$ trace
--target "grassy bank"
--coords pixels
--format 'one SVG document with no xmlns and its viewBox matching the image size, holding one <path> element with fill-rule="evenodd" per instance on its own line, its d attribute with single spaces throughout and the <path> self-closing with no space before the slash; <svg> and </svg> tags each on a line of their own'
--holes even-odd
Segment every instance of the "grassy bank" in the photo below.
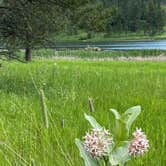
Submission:
<svg viewBox="0 0 166 166">
<path fill-rule="evenodd" d="M 164 56 L 166 55 L 166 51 L 158 50 L 138 50 L 120 51 L 88 51 L 81 49 L 83 50 L 71 50 L 67 49 L 62 51 L 56 51 L 53 49 L 42 49 L 38 50 L 34 50 L 33 52 L 33 56 L 38 57 L 50 58 L 55 56 L 58 57 L 68 57 L 83 58 L 110 58 L 127 57 L 150 57 L 155 56 L 153 57 L 160 56 Z M 22 55 L 23 57 L 23 52 Z"/>
<path fill-rule="evenodd" d="M 105 42 L 110 41 L 134 41 L 151 40 L 159 40 L 166 39 L 166 27 L 165 27 L 163 32 L 153 35 L 144 34 L 143 32 L 135 32 L 137 33 L 131 32 L 125 32 L 109 34 L 107 33 L 93 33 L 91 38 L 88 39 L 87 37 L 87 33 L 82 31 L 78 31 L 78 33 L 74 35 L 68 34 L 70 35 L 68 35 L 64 33 L 55 34 L 55 37 L 52 37 L 52 40 L 59 42 L 78 42 L 82 41 L 89 42 Z"/>
<path fill-rule="evenodd" d="M 161 63 L 145 62 L 140 63 L 132 62 L 88 62 L 83 60 L 75 62 L 46 60 L 41 61 L 37 61 L 27 64 L 3 62 L 0 72 L 1 77 L 0 80 L 0 133 L 0 153 L 0 163 L 5 166 L 10 165 L 27 165 L 33 160 L 35 164 L 43 166 L 50 165 L 64 166 L 69 165 L 79 166 L 83 165 L 79 156 L 78 151 L 74 143 L 76 137 L 81 138 L 90 127 L 84 119 L 83 112 L 89 113 L 87 102 L 88 95 L 94 99 L 95 108 L 94 117 L 102 124 L 112 131 L 113 123 L 114 125 L 113 116 L 109 111 L 109 108 L 115 108 L 122 112 L 131 106 L 138 105 L 142 105 L 142 113 L 134 125 L 133 130 L 137 126 L 141 126 L 148 136 L 150 143 L 150 151 L 144 156 L 129 162 L 128 166 L 153 165 L 162 166 L 166 165 L 165 155 L 166 151 L 165 146 L 166 137 L 165 130 L 165 123 L 166 119 L 165 115 L 166 101 L 166 92 L 166 63 L 162 62 Z M 49 116 L 49 129 L 45 129 L 43 125 L 41 108 L 38 95 L 34 85 L 34 82 L 37 87 L 42 87 L 45 93 Z M 64 118 L 64 128 L 61 127 L 61 122 Z"/>
</svg>

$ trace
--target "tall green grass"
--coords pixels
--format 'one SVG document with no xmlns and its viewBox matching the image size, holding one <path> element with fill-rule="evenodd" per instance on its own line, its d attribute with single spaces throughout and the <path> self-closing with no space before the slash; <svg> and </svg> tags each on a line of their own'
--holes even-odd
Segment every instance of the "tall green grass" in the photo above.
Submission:
<svg viewBox="0 0 166 166">
<path fill-rule="evenodd" d="M 87 51 L 82 49 L 78 50 L 72 50 L 68 49 L 64 50 L 56 51 L 53 49 L 38 49 L 33 51 L 33 56 L 36 57 L 46 58 L 59 57 L 57 56 L 62 57 L 60 56 L 67 57 L 85 58 L 109 58 L 126 57 L 147 57 L 158 56 L 162 55 L 165 56 L 166 55 L 166 51 L 158 50 L 137 50 L 119 51 Z"/>
<path fill-rule="evenodd" d="M 150 151 L 144 156 L 129 162 L 128 166 L 138 166 L 143 165 L 150 166 L 162 166 L 166 165 L 166 161 L 165 157 L 166 151 L 165 147 L 166 137 L 166 118 L 165 114 L 166 106 L 166 62 L 148 62 L 95 62 L 82 60 L 75 62 L 47 60 L 39 61 L 36 60 L 31 63 L 25 64 L 14 62 L 3 62 L 0 72 L 0 162 L 2 166 L 15 165 L 27 165 L 31 163 L 41 166 L 64 166 L 69 165 L 78 166 L 83 165 L 74 142 L 75 138 L 81 138 L 90 127 L 87 123 L 83 116 L 83 111 L 93 115 L 97 120 L 111 131 L 114 125 L 113 116 L 108 109 L 115 108 L 121 112 L 134 105 L 141 105 L 143 111 L 133 127 L 133 131 L 136 126 L 141 126 L 148 136 L 150 143 Z M 45 96 L 44 101 L 47 107 L 47 112 L 49 128 L 43 127 L 43 119 L 41 107 L 40 97 L 36 89 L 43 89 Z M 89 112 L 88 96 L 93 99 L 95 112 Z M 63 120 L 64 126 L 61 125 Z"/>
<path fill-rule="evenodd" d="M 57 56 L 65 56 L 70 57 L 87 58 L 110 58 L 127 57 L 147 57 L 158 56 L 163 55 L 164 56 L 166 55 L 166 51 L 158 50 L 136 50 L 120 51 L 99 51 L 97 52 L 93 51 L 77 50 L 64 50 L 66 51 L 61 51 L 57 52 Z"/>
</svg>

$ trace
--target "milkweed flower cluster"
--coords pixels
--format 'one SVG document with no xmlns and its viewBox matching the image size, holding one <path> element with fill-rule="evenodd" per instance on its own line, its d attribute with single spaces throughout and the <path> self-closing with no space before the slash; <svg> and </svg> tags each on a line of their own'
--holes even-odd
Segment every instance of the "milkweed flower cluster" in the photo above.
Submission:
<svg viewBox="0 0 166 166">
<path fill-rule="evenodd" d="M 129 147 L 129 154 L 132 156 L 142 155 L 143 154 L 147 151 L 148 151 L 149 145 L 149 141 L 148 141 L 146 136 L 142 130 L 140 129 L 135 129 L 137 130 L 133 133 L 133 137 L 134 137 L 132 141 L 130 142 Z"/>
<path fill-rule="evenodd" d="M 113 109 L 111 109 L 111 111 L 115 117 L 115 124 L 113 132 L 111 133 L 99 124 L 94 117 L 86 114 L 84 114 L 86 120 L 91 124 L 92 128 L 89 132 L 87 132 L 82 142 L 81 140 L 80 140 L 76 138 L 76 144 L 79 149 L 80 155 L 84 161 L 85 165 L 94 165 L 98 166 L 103 165 L 111 165 L 118 166 L 120 165 L 125 166 L 128 161 L 137 156 L 143 155 L 145 152 L 149 150 L 149 142 L 146 135 L 145 134 L 141 129 L 136 128 L 135 132 L 133 132 L 132 137 L 131 139 L 130 136 L 130 130 L 133 123 L 141 112 L 141 107 L 139 106 L 135 106 L 128 109 L 122 114 L 120 114 L 117 110 Z"/>
<path fill-rule="evenodd" d="M 90 153 L 93 158 L 102 158 L 108 154 L 109 148 L 113 143 L 113 139 L 110 134 L 108 130 L 102 129 L 95 129 L 97 128 L 93 129 L 92 128 L 91 132 L 87 133 L 85 137 L 84 138 L 84 147 L 86 151 Z"/>
</svg>

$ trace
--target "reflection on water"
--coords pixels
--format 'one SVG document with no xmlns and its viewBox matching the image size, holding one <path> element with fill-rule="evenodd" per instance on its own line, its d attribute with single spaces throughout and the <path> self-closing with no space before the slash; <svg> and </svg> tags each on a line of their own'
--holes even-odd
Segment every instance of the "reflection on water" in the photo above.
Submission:
<svg viewBox="0 0 166 166">
<path fill-rule="evenodd" d="M 98 47 L 102 49 L 103 50 L 107 51 L 116 50 L 149 50 L 147 49 L 154 50 L 166 50 L 166 40 L 155 40 L 151 41 L 132 41 L 114 42 L 65 42 L 53 43 L 49 44 L 44 48 L 53 48 L 57 49 L 66 48 L 73 49 L 86 48 L 88 46 L 94 47 Z M 4 48 L 1 43 L 0 45 L 0 49 L 4 49 Z"/>
<path fill-rule="evenodd" d="M 149 49 L 153 49 L 166 50 L 166 40 L 158 40 L 154 41 L 134 41 L 116 42 L 94 42 L 92 43 L 88 42 L 82 43 L 84 42 L 76 43 L 58 43 L 56 44 L 56 48 L 70 48 L 74 49 L 79 48 L 84 48 L 88 46 L 93 46 L 102 48 L 104 50 L 108 50 L 106 51 L 113 50 L 138 50 Z"/>
</svg>

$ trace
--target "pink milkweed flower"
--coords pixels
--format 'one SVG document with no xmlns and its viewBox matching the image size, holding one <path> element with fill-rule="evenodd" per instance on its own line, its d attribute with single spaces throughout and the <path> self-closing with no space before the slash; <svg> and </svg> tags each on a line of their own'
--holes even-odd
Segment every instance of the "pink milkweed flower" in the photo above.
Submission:
<svg viewBox="0 0 166 166">
<path fill-rule="evenodd" d="M 86 151 L 90 153 L 92 157 L 97 158 L 101 158 L 108 154 L 109 150 L 109 149 L 113 143 L 113 139 L 110 135 L 109 131 L 104 129 L 92 129 L 90 133 L 87 133 L 85 137 L 84 138 L 84 147 Z"/>
<path fill-rule="evenodd" d="M 132 141 L 130 142 L 129 147 L 129 154 L 132 156 L 142 155 L 143 154 L 147 151 L 148 151 L 149 145 L 149 141 L 147 139 L 146 134 L 145 136 L 144 132 L 140 131 L 142 130 L 137 128 L 135 132 L 133 133 L 133 137 L 134 137 Z"/>
</svg>

